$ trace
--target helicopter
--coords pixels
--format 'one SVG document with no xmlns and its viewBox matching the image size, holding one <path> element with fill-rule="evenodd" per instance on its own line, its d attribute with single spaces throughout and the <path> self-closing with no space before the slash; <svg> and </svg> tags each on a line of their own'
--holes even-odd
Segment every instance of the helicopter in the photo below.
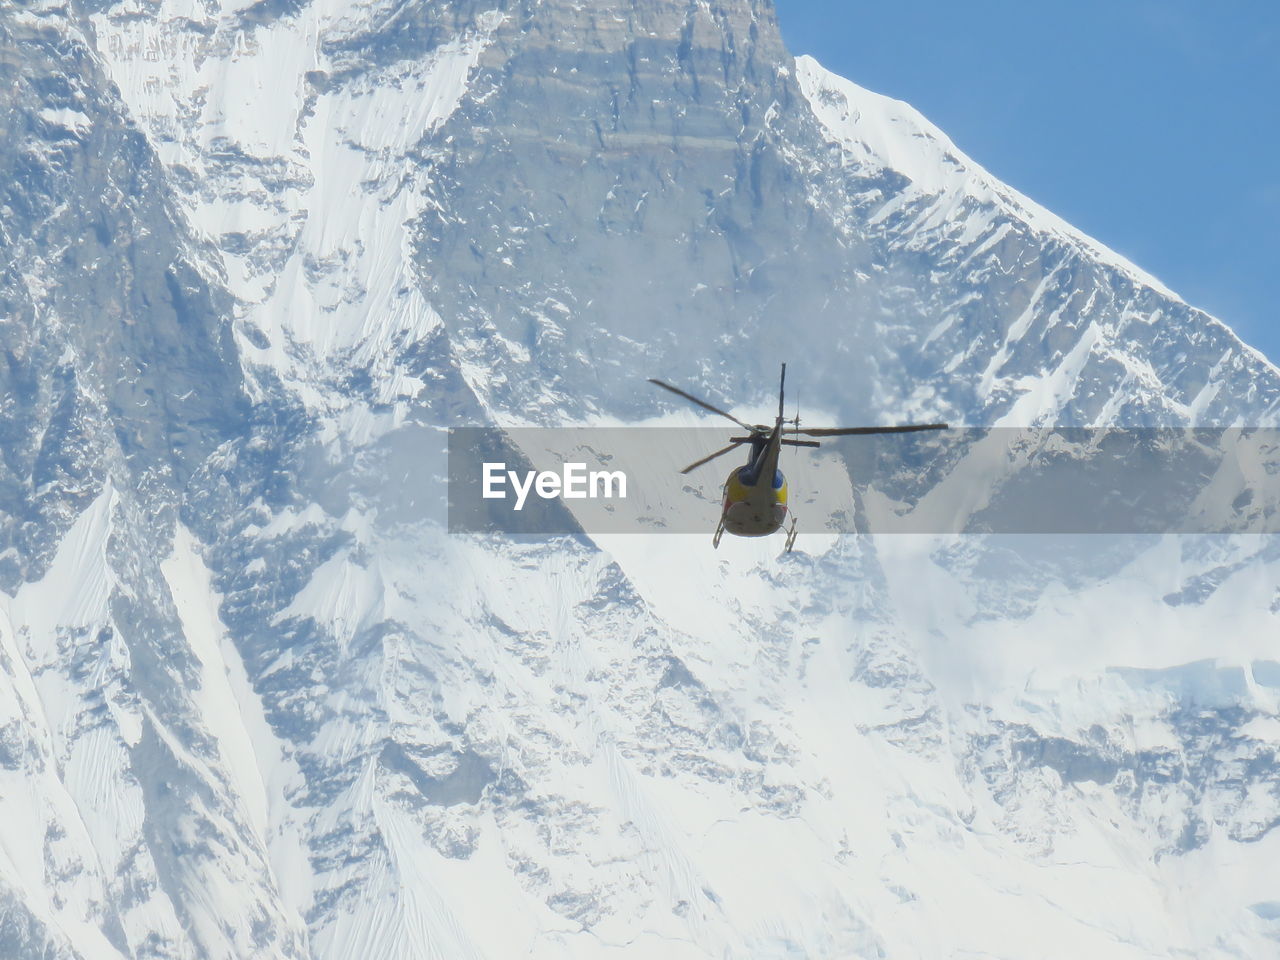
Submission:
<svg viewBox="0 0 1280 960">
<path fill-rule="evenodd" d="M 799 415 L 789 420 L 784 417 L 784 399 L 786 366 L 783 362 L 780 379 L 778 411 L 774 426 L 749 424 L 701 399 L 662 380 L 649 377 L 649 382 L 673 393 L 710 412 L 726 418 L 747 431 L 747 436 L 731 437 L 728 445 L 688 465 L 679 473 L 687 474 L 742 445 L 748 445 L 750 453 L 746 464 L 732 471 L 724 484 L 721 515 L 713 537 L 713 547 L 718 548 L 724 532 L 743 537 L 759 537 L 771 535 L 781 529 L 788 519 L 788 492 L 786 480 L 778 465 L 782 446 L 818 448 L 822 444 L 816 440 L 798 438 L 902 433 L 947 429 L 946 423 L 872 427 L 800 429 Z M 797 520 L 792 514 L 785 542 L 785 552 L 791 552 L 797 535 Z"/>
</svg>

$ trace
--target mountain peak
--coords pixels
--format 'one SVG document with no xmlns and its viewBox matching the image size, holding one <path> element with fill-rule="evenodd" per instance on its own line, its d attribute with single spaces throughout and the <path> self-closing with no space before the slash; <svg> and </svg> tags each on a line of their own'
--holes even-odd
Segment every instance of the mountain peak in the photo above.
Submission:
<svg viewBox="0 0 1280 960">
<path fill-rule="evenodd" d="M 796 57 L 798 80 L 811 107 L 830 138 L 867 162 L 896 172 L 908 178 L 920 194 L 975 198 L 983 202 L 1001 205 L 1040 232 L 1068 240 L 1090 256 L 1115 266 L 1167 298 L 1181 299 L 1156 278 L 996 178 L 956 147 L 949 137 L 909 104 L 871 91 L 826 70 L 811 55 Z"/>
</svg>

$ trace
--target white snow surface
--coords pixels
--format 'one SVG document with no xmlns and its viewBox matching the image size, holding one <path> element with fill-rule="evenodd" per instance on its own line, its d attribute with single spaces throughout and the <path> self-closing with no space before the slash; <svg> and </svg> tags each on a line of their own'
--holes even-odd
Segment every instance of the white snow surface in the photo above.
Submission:
<svg viewBox="0 0 1280 960">
<path fill-rule="evenodd" d="M 298 13 L 252 31 L 243 30 L 233 16 L 241 4 L 199 5 L 182 0 L 164 0 L 157 5 L 126 2 L 94 17 L 109 72 L 136 119 L 149 131 L 161 159 L 187 170 L 199 186 L 186 197 L 191 226 L 220 248 L 222 278 L 239 302 L 239 324 L 264 333 L 270 346 L 240 336 L 240 348 L 252 362 L 266 364 L 292 383 L 300 398 L 318 411 L 337 398 L 319 396 L 313 385 L 333 363 L 373 363 L 381 401 L 401 408 L 421 385 L 398 369 L 378 366 L 397 346 L 421 340 L 440 320 L 422 297 L 410 257 L 409 225 L 421 211 L 423 186 L 410 152 L 424 147 L 464 94 L 467 77 L 503 16 L 498 11 L 479 16 L 475 30 L 445 43 L 422 60 L 405 60 L 318 91 L 312 79 L 334 69 L 323 49 L 357 34 L 367 18 L 395 16 L 393 4 L 328 0 L 304 4 Z M 243 162 L 219 170 L 228 148 L 242 153 Z"/>
</svg>

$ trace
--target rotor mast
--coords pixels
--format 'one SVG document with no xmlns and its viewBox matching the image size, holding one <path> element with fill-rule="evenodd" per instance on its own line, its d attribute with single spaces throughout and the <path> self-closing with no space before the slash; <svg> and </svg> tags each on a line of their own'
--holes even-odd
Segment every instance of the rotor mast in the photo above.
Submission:
<svg viewBox="0 0 1280 960">
<path fill-rule="evenodd" d="M 781 374 L 779 394 L 779 400 L 777 422 L 780 428 L 784 418 L 784 396 L 785 384 L 786 364 L 784 361 L 781 365 Z"/>
</svg>

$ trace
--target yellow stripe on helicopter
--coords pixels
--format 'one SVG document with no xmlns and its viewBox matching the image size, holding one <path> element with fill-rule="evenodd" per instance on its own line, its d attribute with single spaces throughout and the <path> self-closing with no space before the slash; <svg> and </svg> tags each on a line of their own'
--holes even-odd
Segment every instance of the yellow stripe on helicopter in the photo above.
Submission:
<svg viewBox="0 0 1280 960">
<path fill-rule="evenodd" d="M 724 489 L 725 506 L 745 501 L 749 498 L 751 488 L 744 485 L 740 478 L 741 470 L 736 470 L 729 476 Z M 775 474 L 774 489 L 774 502 L 783 506 L 787 505 L 787 481 L 781 472 L 777 470 Z"/>
</svg>

